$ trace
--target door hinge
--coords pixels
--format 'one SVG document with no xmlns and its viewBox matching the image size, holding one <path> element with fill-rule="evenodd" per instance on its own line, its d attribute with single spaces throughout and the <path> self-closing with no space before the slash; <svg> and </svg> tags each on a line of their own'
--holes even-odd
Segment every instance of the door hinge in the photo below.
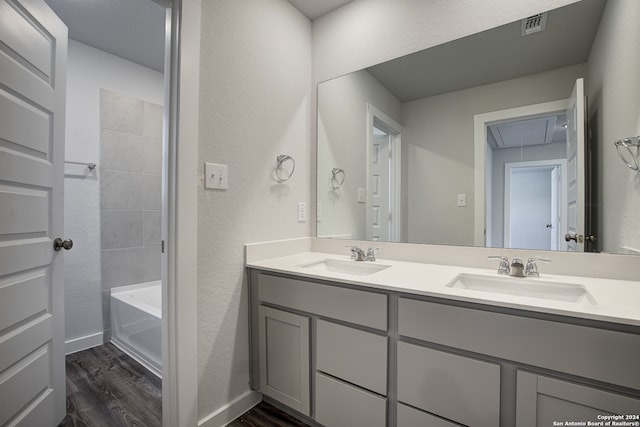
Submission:
<svg viewBox="0 0 640 427">
<path fill-rule="evenodd" d="M 165 251 L 165 242 L 163 239 L 161 242 L 161 253 L 164 253 Z"/>
</svg>

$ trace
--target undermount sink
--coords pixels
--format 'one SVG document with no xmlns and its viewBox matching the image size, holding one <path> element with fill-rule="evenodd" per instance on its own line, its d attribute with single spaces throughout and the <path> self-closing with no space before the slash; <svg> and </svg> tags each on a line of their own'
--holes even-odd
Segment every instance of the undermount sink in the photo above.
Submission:
<svg viewBox="0 0 640 427">
<path fill-rule="evenodd" d="M 370 275 L 390 267 L 389 265 L 367 262 L 346 261 L 333 259 L 325 259 L 311 263 L 298 266 L 300 267 L 317 272 L 328 272 L 348 274 L 363 276 Z"/>
<path fill-rule="evenodd" d="M 523 297 L 527 297 L 564 302 L 595 305 L 597 304 L 595 300 L 585 287 L 581 285 L 547 281 L 541 281 L 537 279 L 479 275 L 462 273 L 445 286 L 453 288 L 463 289 Z"/>
</svg>

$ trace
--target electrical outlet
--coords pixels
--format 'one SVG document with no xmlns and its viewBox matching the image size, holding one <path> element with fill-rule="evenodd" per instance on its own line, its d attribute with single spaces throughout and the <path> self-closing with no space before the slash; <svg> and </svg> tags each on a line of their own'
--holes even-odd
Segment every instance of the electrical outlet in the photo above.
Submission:
<svg viewBox="0 0 640 427">
<path fill-rule="evenodd" d="M 307 220 L 307 214 L 306 203 L 304 202 L 298 202 L 297 207 L 297 221 L 300 222 L 306 222 Z"/>
<path fill-rule="evenodd" d="M 316 209 L 316 220 L 317 222 L 321 222 L 321 205 L 322 204 L 318 203 Z"/>
<path fill-rule="evenodd" d="M 466 194 L 458 194 L 457 197 L 457 206 L 460 207 L 466 207 Z"/>
<path fill-rule="evenodd" d="M 204 169 L 204 182 L 205 188 L 209 189 L 228 190 L 228 170 L 227 165 L 215 164 L 206 162 Z"/>
</svg>

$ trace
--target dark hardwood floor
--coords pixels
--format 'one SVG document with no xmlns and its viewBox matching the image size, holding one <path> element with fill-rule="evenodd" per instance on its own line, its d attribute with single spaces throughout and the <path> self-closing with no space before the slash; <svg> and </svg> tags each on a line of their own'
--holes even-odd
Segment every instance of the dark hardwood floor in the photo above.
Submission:
<svg viewBox="0 0 640 427">
<path fill-rule="evenodd" d="M 156 377 L 135 361 L 111 344 L 100 346 L 66 356 L 67 415 L 59 427 L 77 426 L 82 427 L 114 427 L 118 426 L 147 427 L 160 427 L 162 416 L 161 380 Z"/>
<path fill-rule="evenodd" d="M 308 425 L 294 418 L 271 405 L 263 401 L 229 424 L 228 427 L 308 427 Z"/>
<path fill-rule="evenodd" d="M 162 412 L 161 381 L 137 362 L 111 344 L 101 346 L 75 353 L 66 357 L 67 416 L 58 427 L 161 427 Z M 265 402 L 262 402 L 229 424 L 230 427 L 309 427 L 303 423 Z"/>
</svg>

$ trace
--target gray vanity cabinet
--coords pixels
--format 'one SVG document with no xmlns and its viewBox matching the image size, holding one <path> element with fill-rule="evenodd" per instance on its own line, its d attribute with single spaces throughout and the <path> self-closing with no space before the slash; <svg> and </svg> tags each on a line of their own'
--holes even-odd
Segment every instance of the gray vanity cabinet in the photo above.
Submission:
<svg viewBox="0 0 640 427">
<path fill-rule="evenodd" d="M 553 422 L 578 421 L 586 422 L 590 421 L 595 422 L 604 421 L 597 416 L 608 415 L 633 415 L 640 416 L 640 400 L 631 398 L 626 396 L 554 378 L 523 371 L 519 371 L 517 375 L 517 391 L 516 424 L 520 427 L 534 427 L 553 426 Z M 632 418 L 632 422 L 640 420 Z"/>
<path fill-rule="evenodd" d="M 251 270 L 252 356 L 252 385 L 259 391 L 307 417 L 307 421 L 329 427 L 409 427 L 422 426 L 527 427 L 550 426 L 555 421 L 598 421 L 597 415 L 618 414 L 640 415 L 640 335 L 637 328 L 606 323 L 435 299 L 391 291 L 375 290 L 326 281 L 312 281 Z"/>
<path fill-rule="evenodd" d="M 310 415 L 309 347 L 309 318 L 269 307 L 259 306 L 259 330 L 260 376 L 261 392 L 305 415 Z"/>
</svg>

